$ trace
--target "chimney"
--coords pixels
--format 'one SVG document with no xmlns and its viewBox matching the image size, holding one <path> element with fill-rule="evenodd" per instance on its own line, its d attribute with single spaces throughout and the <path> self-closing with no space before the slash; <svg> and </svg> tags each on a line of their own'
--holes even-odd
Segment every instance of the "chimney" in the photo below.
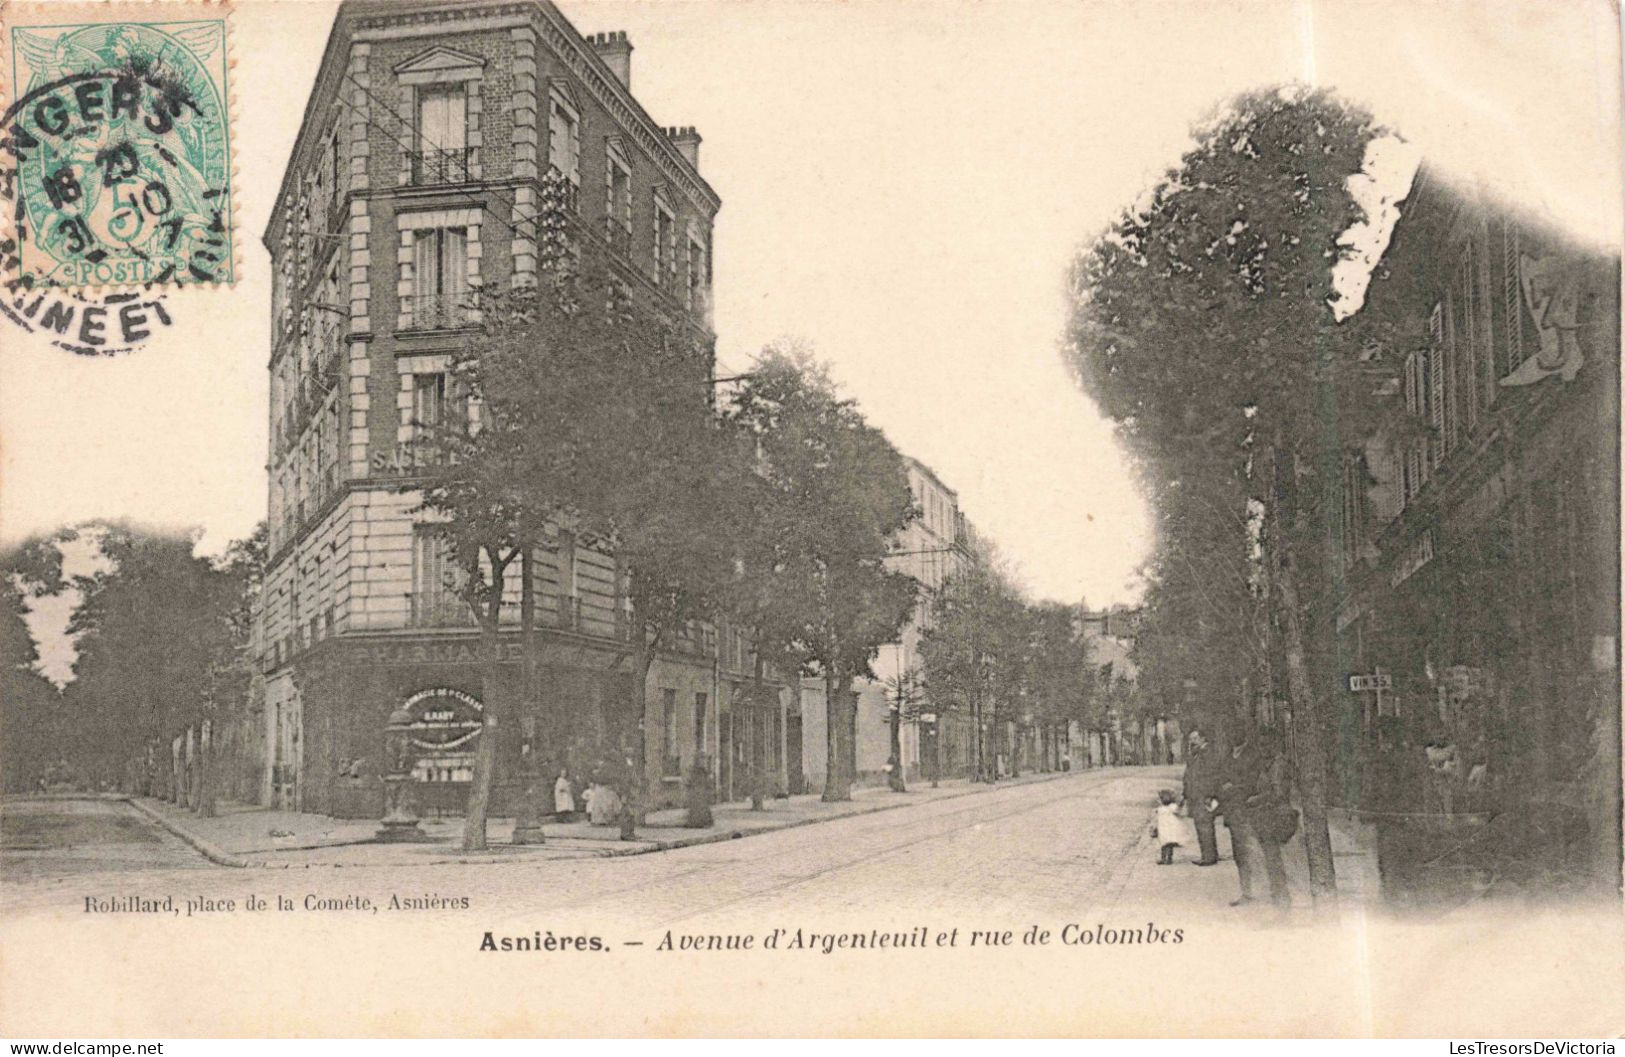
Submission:
<svg viewBox="0 0 1625 1057">
<path fill-rule="evenodd" d="M 665 127 L 665 133 L 692 167 L 698 170 L 698 151 L 702 138 L 693 126 Z"/>
<path fill-rule="evenodd" d="M 625 31 L 611 31 L 591 34 L 587 40 L 598 56 L 609 68 L 614 75 L 625 87 L 630 88 L 630 56 L 633 49 Z"/>
</svg>

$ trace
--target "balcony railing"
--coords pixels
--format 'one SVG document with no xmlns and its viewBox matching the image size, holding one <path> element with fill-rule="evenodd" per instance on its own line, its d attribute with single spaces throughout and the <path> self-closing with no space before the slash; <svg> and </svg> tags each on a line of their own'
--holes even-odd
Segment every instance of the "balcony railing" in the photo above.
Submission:
<svg viewBox="0 0 1625 1057">
<path fill-rule="evenodd" d="M 408 154 L 411 184 L 418 186 L 428 186 L 469 183 L 472 179 L 473 147 L 412 152 Z"/>
<path fill-rule="evenodd" d="M 410 624 L 414 627 L 473 627 L 475 623 L 472 611 L 467 603 L 454 595 L 437 593 L 423 595 L 411 594 Z"/>
<path fill-rule="evenodd" d="M 580 186 L 556 167 L 550 167 L 544 179 L 541 194 L 543 210 L 558 209 L 570 214 L 578 214 L 580 210 Z"/>
<path fill-rule="evenodd" d="M 427 330 L 446 329 L 464 326 L 472 322 L 472 307 L 469 302 L 470 294 L 464 293 L 413 295 L 404 299 L 403 306 L 410 314 L 409 330 Z"/>
</svg>

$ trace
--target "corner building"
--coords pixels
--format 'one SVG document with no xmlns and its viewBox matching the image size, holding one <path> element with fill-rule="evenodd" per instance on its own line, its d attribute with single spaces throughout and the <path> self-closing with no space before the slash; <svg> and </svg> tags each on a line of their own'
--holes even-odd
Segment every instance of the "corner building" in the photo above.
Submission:
<svg viewBox="0 0 1625 1057">
<path fill-rule="evenodd" d="M 461 812 L 482 727 L 478 634 L 466 606 L 447 584 L 451 569 L 421 506 L 424 466 L 413 433 L 454 413 L 448 354 L 477 334 L 476 290 L 502 289 L 537 273 L 540 202 L 562 202 L 564 238 L 572 254 L 607 264 L 632 298 L 666 319 L 695 346 L 697 383 L 714 371 L 714 339 L 709 320 L 713 220 L 721 201 L 697 171 L 700 136 L 691 128 L 658 127 L 630 92 L 631 45 L 623 32 L 582 36 L 550 2 L 417 2 L 346 0 L 336 18 L 265 238 L 273 266 L 269 481 L 270 564 L 255 629 L 266 751 L 264 803 L 352 818 L 381 812 L 384 723 L 404 705 L 422 727 L 419 800 L 427 810 Z M 543 645 L 539 701 L 525 703 L 499 748 L 495 811 L 511 809 L 522 740 L 556 728 L 561 744 L 535 745 L 546 765 L 593 766 L 607 708 L 630 692 L 625 599 L 613 556 L 567 539 L 534 570 Z M 718 629 L 697 627 L 653 665 L 645 726 L 653 803 L 678 801 L 682 775 L 696 757 L 722 757 L 727 659 L 717 651 Z M 510 575 L 506 676 L 517 686 L 520 655 L 517 562 Z"/>
</svg>

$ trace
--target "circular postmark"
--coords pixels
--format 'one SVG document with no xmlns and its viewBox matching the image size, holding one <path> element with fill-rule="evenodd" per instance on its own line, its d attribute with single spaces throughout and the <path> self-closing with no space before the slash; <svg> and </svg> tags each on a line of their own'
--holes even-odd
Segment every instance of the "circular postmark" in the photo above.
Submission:
<svg viewBox="0 0 1625 1057">
<path fill-rule="evenodd" d="M 0 120 L 0 194 L 9 202 L 7 231 L 0 235 L 0 313 L 25 330 L 44 333 L 53 344 L 78 354 L 103 355 L 133 350 L 171 322 L 160 287 L 234 280 L 230 198 L 229 116 L 226 99 L 223 19 L 157 24 L 118 22 L 15 28 L 10 32 L 12 84 L 23 90 Z"/>
<path fill-rule="evenodd" d="M 229 123 L 223 78 L 224 22 L 162 23 L 118 22 L 12 31 L 13 60 L 28 72 L 23 94 L 5 115 L 3 146 L 15 161 L 14 209 L 21 270 L 41 284 L 70 287 L 232 282 L 233 276 L 229 192 Z"/>
</svg>

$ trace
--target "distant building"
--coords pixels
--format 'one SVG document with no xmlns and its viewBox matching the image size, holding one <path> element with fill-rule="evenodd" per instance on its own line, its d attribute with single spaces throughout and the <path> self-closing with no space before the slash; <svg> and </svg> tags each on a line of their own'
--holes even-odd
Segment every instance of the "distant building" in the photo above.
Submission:
<svg viewBox="0 0 1625 1057">
<path fill-rule="evenodd" d="M 448 353 L 474 333 L 476 292 L 526 280 L 539 269 L 538 211 L 557 205 L 570 251 L 602 262 L 619 276 L 629 297 L 674 321 L 693 343 L 702 384 L 714 356 L 710 316 L 713 220 L 721 201 L 697 170 L 700 136 L 691 128 L 658 127 L 631 93 L 631 43 L 620 32 L 583 37 L 548 0 L 346 0 L 337 15 L 265 235 L 273 270 L 269 477 L 270 566 L 256 623 L 267 759 L 261 799 L 283 807 L 362 817 L 380 812 L 385 720 L 403 706 L 424 731 L 417 771 L 425 807 L 461 812 L 482 721 L 478 637 L 442 545 L 419 507 L 425 466 L 417 434 L 458 412 L 459 397 L 447 374 Z M 612 554 L 565 537 L 535 570 L 543 652 L 540 705 L 529 703 L 499 748 L 495 811 L 509 808 L 522 742 L 539 742 L 543 730 L 562 731 L 552 744 L 532 744 L 545 760 L 583 773 L 601 750 L 607 711 L 630 696 L 625 589 Z M 648 780 L 657 802 L 678 800 L 682 775 L 697 758 L 706 759 L 726 793 L 739 725 L 732 679 L 749 661 L 724 629 L 698 627 L 655 660 L 644 719 Z M 518 679 L 518 563 L 510 574 L 506 677 Z M 782 717 L 766 735 L 782 771 Z"/>
<path fill-rule="evenodd" d="M 968 774 L 971 738 L 967 722 L 952 709 L 934 707 L 921 682 L 921 665 L 918 649 L 922 631 L 931 626 L 932 607 L 945 582 L 957 573 L 971 555 L 970 529 L 958 505 L 958 495 L 919 459 L 904 457 L 908 483 L 920 516 L 897 536 L 889 566 L 914 578 L 921 587 L 915 614 L 897 642 L 883 646 L 873 664 L 875 676 L 853 682 L 858 696 L 857 779 L 863 783 L 884 782 L 890 754 L 890 718 L 901 692 L 905 719 L 902 732 L 903 766 L 907 777 Z M 821 678 L 803 679 L 799 715 L 794 720 L 802 749 L 799 788 L 821 789 L 827 766 L 825 689 Z"/>
</svg>

